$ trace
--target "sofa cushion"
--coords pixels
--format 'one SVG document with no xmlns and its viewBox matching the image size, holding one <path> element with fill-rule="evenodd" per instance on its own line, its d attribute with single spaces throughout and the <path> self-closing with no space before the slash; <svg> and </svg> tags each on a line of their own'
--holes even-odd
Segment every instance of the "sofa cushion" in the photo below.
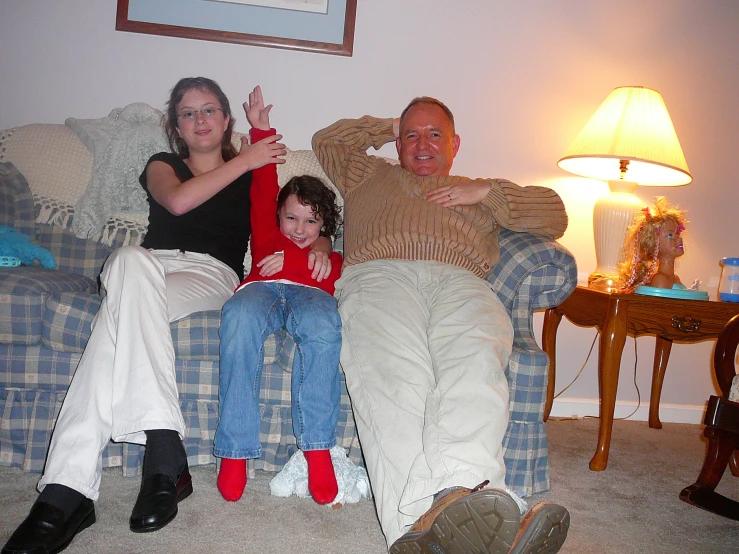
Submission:
<svg viewBox="0 0 739 554">
<path fill-rule="evenodd" d="M 6 226 L 14 228 L 15 230 L 32 238 L 34 237 L 34 222 L 35 218 L 33 197 L 28 183 L 24 177 L 11 162 L 0 162 L 0 226 Z"/>
<path fill-rule="evenodd" d="M 180 360 L 210 360 L 217 363 L 219 359 L 219 331 L 221 315 L 220 310 L 210 310 L 195 313 L 174 322 L 170 323 L 176 358 Z"/>
<path fill-rule="evenodd" d="M 82 353 L 91 334 L 91 323 L 101 304 L 103 297 L 87 292 L 66 292 L 51 294 L 46 301 L 43 313 L 42 340 L 43 344 L 57 351 Z M 217 309 L 195 313 L 170 323 L 176 359 L 183 362 L 183 376 L 190 364 L 199 369 L 201 361 L 213 361 L 216 368 L 219 360 L 219 332 L 221 313 Z M 271 365 L 277 361 L 277 353 L 286 349 L 282 347 L 283 339 L 290 336 L 283 331 L 269 337 L 265 344 L 264 365 Z M 202 395 L 201 386 L 217 386 L 217 369 L 212 382 L 205 374 L 184 377 L 182 395 L 188 392 L 187 386 L 195 384 L 195 390 L 190 390 L 194 398 Z M 282 360 L 288 368 L 292 366 L 292 360 Z M 292 348 L 290 342 L 288 350 Z"/>
<path fill-rule="evenodd" d="M 57 226 L 45 224 L 36 224 L 36 243 L 49 250 L 54 256 L 57 262 L 59 270 L 71 273 L 77 273 L 96 280 L 106 259 L 113 250 L 101 243 L 86 239 L 77 238 L 72 232 Z"/>
<path fill-rule="evenodd" d="M 81 292 L 96 293 L 98 284 L 88 277 L 34 266 L 30 267 L 0 268 L 0 342 L 31 345 L 41 342 L 43 314 L 46 302 L 50 294 L 66 292 Z"/>
<path fill-rule="evenodd" d="M 43 344 L 57 351 L 82 353 L 91 334 L 91 323 L 101 304 L 103 297 L 87 292 L 68 292 L 50 295 L 46 302 L 43 317 L 42 340 Z M 170 323 L 176 358 L 187 362 L 207 360 L 217 363 L 219 359 L 219 341 L 220 311 L 211 310 L 199 312 Z"/>
<path fill-rule="evenodd" d="M 43 344 L 57 351 L 82 353 L 86 346 L 91 333 L 91 323 L 101 304 L 103 298 L 95 294 L 80 292 L 73 293 L 67 292 L 51 295 L 46 302 L 43 318 L 42 339 Z"/>
</svg>

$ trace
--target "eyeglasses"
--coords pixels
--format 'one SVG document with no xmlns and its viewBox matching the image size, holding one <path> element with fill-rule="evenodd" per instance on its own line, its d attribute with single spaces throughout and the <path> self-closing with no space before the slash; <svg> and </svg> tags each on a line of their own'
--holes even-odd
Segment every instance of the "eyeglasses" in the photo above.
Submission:
<svg viewBox="0 0 739 554">
<path fill-rule="evenodd" d="M 222 108 L 212 108 L 210 107 L 197 110 L 189 110 L 181 113 L 176 116 L 182 120 L 193 121 L 197 119 L 197 115 L 199 112 L 204 119 L 212 119 L 216 117 L 218 111 L 224 112 Z"/>
</svg>

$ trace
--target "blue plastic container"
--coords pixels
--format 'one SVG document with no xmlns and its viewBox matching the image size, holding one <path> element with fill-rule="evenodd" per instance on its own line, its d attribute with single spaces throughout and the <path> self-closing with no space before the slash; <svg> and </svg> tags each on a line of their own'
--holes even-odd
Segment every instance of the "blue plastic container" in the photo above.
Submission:
<svg viewBox="0 0 739 554">
<path fill-rule="evenodd" d="M 720 300 L 728 302 L 739 302 L 739 258 L 735 257 L 725 257 L 720 262 L 722 268 L 718 291 Z"/>
</svg>

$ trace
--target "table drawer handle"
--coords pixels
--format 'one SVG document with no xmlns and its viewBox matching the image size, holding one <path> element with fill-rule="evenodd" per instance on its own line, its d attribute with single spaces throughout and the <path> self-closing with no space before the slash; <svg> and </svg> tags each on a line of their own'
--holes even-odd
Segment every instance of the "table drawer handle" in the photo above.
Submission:
<svg viewBox="0 0 739 554">
<path fill-rule="evenodd" d="M 672 327 L 680 330 L 684 332 L 694 332 L 698 330 L 700 326 L 701 320 L 692 318 L 691 316 L 674 316 L 672 319 Z"/>
</svg>

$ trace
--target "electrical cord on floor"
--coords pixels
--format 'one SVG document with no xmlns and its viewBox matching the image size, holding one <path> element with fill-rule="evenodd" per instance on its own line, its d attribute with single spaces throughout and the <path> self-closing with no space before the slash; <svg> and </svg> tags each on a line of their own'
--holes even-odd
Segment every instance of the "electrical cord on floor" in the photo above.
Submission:
<svg viewBox="0 0 739 554">
<path fill-rule="evenodd" d="M 558 393 L 554 395 L 553 399 L 557 398 L 563 393 L 570 388 L 579 377 L 583 371 L 587 364 L 592 353 L 595 344 L 599 334 L 599 331 L 596 330 L 596 333 L 588 353 L 585 360 L 580 369 L 576 375 L 570 383 L 563 389 Z"/>
<path fill-rule="evenodd" d="M 633 380 L 637 394 L 637 405 L 633 411 L 628 415 L 624 417 L 614 418 L 614 420 L 626 420 L 633 416 L 639 409 L 641 401 L 640 390 L 637 383 L 637 373 L 638 353 L 636 339 L 634 337 L 634 350 L 635 360 L 634 365 Z M 553 399 L 557 398 L 572 386 L 582 373 L 588 362 L 593 350 L 594 346 L 601 331 L 597 330 L 588 353 L 584 362 L 578 372 L 569 384 L 558 393 L 554 395 Z M 577 420 L 573 417 L 571 418 L 548 418 L 553 421 L 560 421 Z M 586 415 L 582 418 L 599 418 L 599 416 L 594 416 Z"/>
</svg>

